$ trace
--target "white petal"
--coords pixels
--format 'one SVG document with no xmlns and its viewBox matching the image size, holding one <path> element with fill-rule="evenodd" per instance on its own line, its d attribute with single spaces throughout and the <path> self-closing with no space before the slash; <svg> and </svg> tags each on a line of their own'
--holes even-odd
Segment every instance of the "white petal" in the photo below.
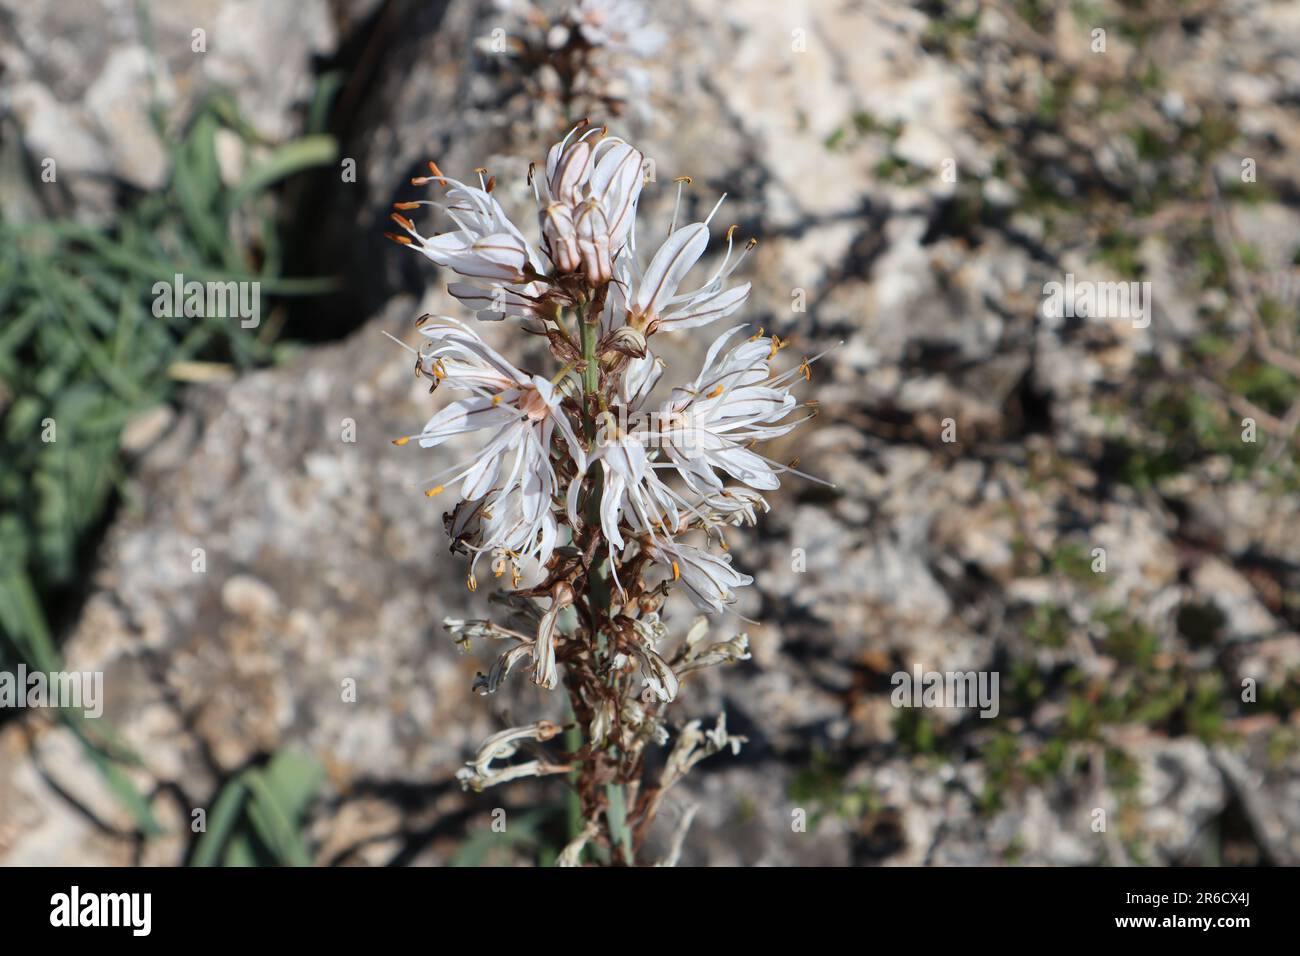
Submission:
<svg viewBox="0 0 1300 956">
<path fill-rule="evenodd" d="M 695 223 L 680 228 L 667 238 L 653 258 L 636 292 L 634 306 L 642 315 L 653 315 L 672 297 L 681 281 L 702 255 L 708 243 L 708 228 L 702 223 Z"/>
<path fill-rule="evenodd" d="M 750 293 L 750 284 L 746 283 L 730 289 L 721 290 L 693 299 L 681 307 L 673 309 L 661 316 L 660 323 L 665 330 L 677 330 L 697 327 L 710 323 L 733 313 L 743 305 Z"/>
</svg>

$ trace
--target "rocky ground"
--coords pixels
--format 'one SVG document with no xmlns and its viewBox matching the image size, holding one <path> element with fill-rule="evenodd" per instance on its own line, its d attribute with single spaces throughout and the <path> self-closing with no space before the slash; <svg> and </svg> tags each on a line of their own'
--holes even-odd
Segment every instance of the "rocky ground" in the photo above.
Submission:
<svg viewBox="0 0 1300 956">
<path fill-rule="evenodd" d="M 740 756 L 715 755 L 689 778 L 664 820 L 700 804 L 682 861 L 693 864 L 1300 863 L 1300 505 L 1293 438 L 1300 418 L 1297 305 L 1300 8 L 1269 2 L 1114 4 L 673 1 L 652 6 L 673 28 L 668 51 L 648 64 L 649 108 L 608 119 L 655 160 L 642 220 L 665 227 L 678 175 L 691 175 L 690 212 L 701 216 L 728 191 L 719 220 L 761 240 L 744 271 L 754 286 L 746 316 L 809 355 L 829 348 L 808 389 L 823 405 L 815 429 L 775 453 L 835 482 L 834 490 L 790 482 L 756 532 L 733 542 L 736 563 L 757 577 L 736 618 L 714 622 L 716 633 L 749 632 L 754 660 L 687 683 L 680 719 L 727 713 L 729 728 L 750 738 Z M 439 460 L 388 443 L 427 418 L 432 401 L 382 330 L 405 337 L 422 310 L 457 312 L 440 275 L 381 240 L 389 205 L 430 156 L 452 176 L 489 166 L 506 205 L 528 208 L 524 173 L 555 132 L 556 110 L 536 103 L 499 56 L 471 50 L 500 17 L 477 3 L 297 3 L 269 0 L 179 0 L 159 7 L 153 38 L 176 114 L 206 85 L 229 84 L 268 139 L 295 131 L 323 56 L 349 66 L 335 125 L 357 181 L 326 181 L 296 209 L 302 260 L 344 273 L 346 293 L 318 307 L 321 327 L 356 329 L 281 366 L 191 391 L 126 429 L 133 478 L 100 550 L 87 602 L 63 645 L 70 669 L 105 671 L 109 721 L 144 763 L 130 772 L 170 835 L 144 840 L 65 728 L 30 714 L 0 725 L 0 863 L 179 863 L 192 851 L 185 822 L 237 773 L 288 747 L 312 755 L 326 771 L 305 823 L 316 862 L 446 864 L 481 843 L 497 806 L 514 819 L 563 802 L 557 784 L 463 794 L 451 776 L 482 738 L 509 720 L 558 715 L 559 701 L 521 680 L 489 700 L 469 692 L 486 660 L 460 654 L 438 622 L 488 612 L 445 547 L 440 511 L 416 487 Z M 137 94 L 149 48 L 120 6 L 0 2 L 8 104 L 30 156 L 69 156 L 69 201 L 91 218 L 109 216 L 120 183 L 147 189 L 163 175 Z M 914 669 L 998 671 L 1000 714 L 892 707 L 890 675 Z M 1045 314 L 1043 288 L 1065 276 L 1152 282 L 1151 324 Z M 500 839 L 489 859 L 535 861 L 534 844 Z M 703 349 L 684 341 L 669 362 L 689 369 Z M 191 29 L 206 23 L 209 52 L 190 53 Z"/>
</svg>

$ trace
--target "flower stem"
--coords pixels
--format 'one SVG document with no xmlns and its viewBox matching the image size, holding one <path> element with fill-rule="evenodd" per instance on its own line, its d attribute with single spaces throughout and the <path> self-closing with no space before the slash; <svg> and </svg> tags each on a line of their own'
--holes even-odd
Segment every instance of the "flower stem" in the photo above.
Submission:
<svg viewBox="0 0 1300 956">
<path fill-rule="evenodd" d="M 566 819 L 569 839 L 574 840 L 581 832 L 584 825 L 581 799 L 580 794 L 581 772 L 576 769 L 569 774 L 570 788 L 566 795 Z M 571 701 L 569 707 L 569 721 L 572 725 L 565 732 L 565 748 L 571 754 L 576 754 L 583 746 L 583 731 L 577 722 Z"/>
<path fill-rule="evenodd" d="M 608 783 L 606 787 L 607 803 L 606 816 L 612 845 L 618 848 L 626 865 L 631 865 L 633 861 L 632 842 L 631 832 L 627 825 L 624 789 L 622 783 Z"/>
<path fill-rule="evenodd" d="M 577 315 L 582 345 L 584 400 L 583 423 L 587 438 L 594 444 L 598 431 L 598 402 L 600 390 L 600 367 L 597 352 L 600 328 L 598 307 L 587 310 L 580 306 Z M 604 560 L 598 556 L 593 558 L 587 577 L 587 599 L 596 631 L 592 634 L 594 655 L 606 654 L 608 645 L 602 624 L 609 618 L 611 595 L 604 569 Z M 617 781 L 606 784 L 606 829 L 610 839 L 611 850 L 617 855 L 621 851 L 624 864 L 631 865 L 633 861 L 631 834 L 627 826 L 623 783 Z M 586 534 L 590 537 L 599 534 L 603 488 L 603 470 L 593 467 L 589 473 L 585 512 Z M 594 754 L 583 770 L 597 765 Z"/>
<path fill-rule="evenodd" d="M 583 351 L 584 371 L 584 426 L 588 440 L 594 441 L 598 432 L 596 409 L 591 399 L 599 394 L 599 359 L 596 353 L 599 333 L 599 311 L 594 309 L 595 319 L 589 322 L 587 310 L 580 306 L 577 313 Z M 594 614 L 608 611 L 610 595 L 603 575 L 603 561 L 595 560 L 588 576 L 588 601 Z M 603 471 L 593 467 L 586 504 L 587 535 L 595 534 L 600 522 L 600 514 L 603 491 Z M 594 635 L 600 648 L 604 644 L 600 633 Z"/>
<path fill-rule="evenodd" d="M 599 385 L 599 360 L 596 354 L 597 342 L 599 334 L 599 320 L 598 315 L 595 321 L 588 321 L 583 307 L 579 307 L 577 315 L 580 327 L 583 360 L 585 364 L 584 375 L 584 393 L 590 396 L 598 393 Z"/>
</svg>

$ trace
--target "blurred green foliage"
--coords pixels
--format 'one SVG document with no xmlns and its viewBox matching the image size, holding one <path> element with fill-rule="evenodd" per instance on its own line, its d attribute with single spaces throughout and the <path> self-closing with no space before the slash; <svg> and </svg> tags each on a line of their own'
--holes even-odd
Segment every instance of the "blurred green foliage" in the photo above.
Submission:
<svg viewBox="0 0 1300 956">
<path fill-rule="evenodd" d="M 283 277 L 279 222 L 268 190 L 301 171 L 333 161 L 338 148 L 329 136 L 311 135 L 275 148 L 260 142 L 238 114 L 231 96 L 216 92 L 201 104 L 178 135 L 168 136 L 161 113 L 155 114 L 156 128 L 170 148 L 170 173 L 166 187 L 128 202 L 108 228 L 95 228 L 64 217 L 0 223 L 0 458 L 0 667 L 22 660 L 47 672 L 61 667 L 50 611 L 83 591 L 88 555 L 124 477 L 118 439 L 130 418 L 173 397 L 180 385 L 177 363 L 212 362 L 234 371 L 273 362 L 291 347 L 276 343 L 276 297 L 318 294 L 333 288 L 331 279 Z M 238 318 L 155 316 L 153 287 L 179 273 L 185 281 L 258 282 L 264 299 L 258 328 L 242 328 Z M 146 804 L 121 770 L 135 759 L 114 743 L 102 719 L 93 732 L 76 714 L 62 714 L 145 833 L 158 832 Z M 262 155 L 234 185 L 223 182 L 217 160 L 217 136 L 224 128 Z"/>
<path fill-rule="evenodd" d="M 796 806 L 810 810 L 807 824 L 814 831 L 825 817 L 833 815 L 850 822 L 857 822 L 865 815 L 879 811 L 883 806 L 874 791 L 865 784 L 849 785 L 847 763 L 842 758 L 838 761 L 821 748 L 815 748 L 806 763 L 793 775 L 787 788 L 787 796 Z M 911 714 L 920 712 L 904 710 L 899 715 Z"/>
<path fill-rule="evenodd" d="M 191 860 L 193 866 L 311 865 L 311 858 L 299 832 L 301 820 L 320 783 L 322 770 L 312 758 L 290 751 L 280 751 L 264 767 L 247 769 L 226 784 L 214 804 Z"/>
<path fill-rule="evenodd" d="M 202 107 L 172 151 L 172 174 L 168 188 L 143 197 L 123 211 L 111 230 L 99 230 L 65 220 L 0 224 L 0 308 L 9 318 L 0 334 L 0 394 L 4 394 L 0 455 L 7 466 L 0 480 L 0 550 L 5 574 L 26 568 L 40 590 L 68 585 L 79 571 L 77 549 L 101 515 L 119 477 L 117 438 L 129 417 L 170 397 L 178 384 L 171 372 L 178 362 L 204 359 L 243 369 L 275 359 L 274 321 L 246 330 L 232 317 L 154 316 L 152 287 L 180 273 L 188 281 L 257 281 L 269 296 L 319 293 L 331 288 L 328 280 L 282 278 L 279 273 L 281 253 L 271 205 L 255 202 L 267 187 L 300 170 L 332 160 L 337 149 L 329 137 L 308 137 L 277 149 L 232 189 L 223 184 L 216 166 L 215 137 L 220 127 L 243 130 L 228 99 L 215 97 Z M 237 216 L 256 239 L 244 249 L 230 237 Z"/>
<path fill-rule="evenodd" d="M 548 820 L 555 816 L 550 808 L 539 808 L 516 814 L 508 814 L 509 823 L 504 830 L 499 831 L 490 826 L 476 829 L 461 843 L 449 865 L 456 867 L 478 867 L 488 865 L 509 865 L 516 861 L 516 849 L 526 849 L 537 855 L 538 866 L 553 866 L 560 850 L 548 840 L 544 831 Z"/>
</svg>

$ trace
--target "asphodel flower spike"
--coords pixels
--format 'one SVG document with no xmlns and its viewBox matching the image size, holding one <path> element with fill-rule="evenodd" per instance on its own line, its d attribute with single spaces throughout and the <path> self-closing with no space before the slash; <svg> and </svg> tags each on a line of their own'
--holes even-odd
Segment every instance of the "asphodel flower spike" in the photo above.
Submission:
<svg viewBox="0 0 1300 956">
<path fill-rule="evenodd" d="M 557 726 L 543 722 L 496 733 L 458 776 L 473 788 L 574 768 L 585 826 L 564 853 L 568 863 L 594 851 L 633 863 L 664 791 L 703 756 L 744 741 L 726 734 L 724 719 L 709 733 L 692 724 L 668 756 L 671 773 L 642 779 L 645 750 L 670 740 L 665 708 L 684 693 L 683 678 L 705 667 L 748 660 L 748 642 L 743 633 L 703 647 L 701 624 L 675 649 L 660 609 L 675 592 L 709 615 L 729 614 L 752 579 L 728 550 L 724 530 L 757 521 L 783 474 L 803 474 L 762 454 L 760 443 L 785 435 L 810 416 L 791 391 L 810 377 L 813 358 L 773 371 L 785 344 L 778 337 L 729 329 L 714 339 L 697 374 L 683 381 L 653 350 L 654 334 L 682 334 L 737 312 L 751 287 L 729 281 L 754 243 L 737 244 L 734 227 L 725 234 L 725 249 L 708 271 L 702 265 L 720 200 L 705 220 L 678 226 L 675 209 L 667 237 L 642 268 L 634 228 L 643 185 L 642 153 L 622 139 L 583 122 L 550 149 L 541 171 L 529 167 L 539 226 L 535 245 L 508 217 L 485 170 L 474 187 L 449 178 L 436 166 L 416 183 L 444 191 L 444 200 L 427 202 L 451 219 L 453 231 L 425 237 L 407 216 L 427 203 L 399 203 L 400 242 L 460 277 L 449 290 L 483 318 L 520 317 L 549 344 L 553 368 L 525 370 L 454 318 L 422 316 L 414 366 L 434 391 L 454 394 L 419 430 L 394 442 L 434 453 L 466 434 L 482 439 L 473 454 L 449 457 L 425 479 L 425 494 L 450 504 L 443 518 L 453 552 L 469 557 L 467 584 L 475 590 L 485 562 L 514 612 L 504 624 L 448 618 L 446 625 L 459 645 L 506 642 L 473 689 L 494 694 L 512 674 L 526 670 L 541 689 L 564 688 L 582 746 L 559 749 Z M 521 743 L 553 755 L 507 764 Z M 611 787 L 624 799 L 622 824 L 610 824 Z M 699 267 L 704 282 L 684 292 L 688 275 Z"/>
</svg>

